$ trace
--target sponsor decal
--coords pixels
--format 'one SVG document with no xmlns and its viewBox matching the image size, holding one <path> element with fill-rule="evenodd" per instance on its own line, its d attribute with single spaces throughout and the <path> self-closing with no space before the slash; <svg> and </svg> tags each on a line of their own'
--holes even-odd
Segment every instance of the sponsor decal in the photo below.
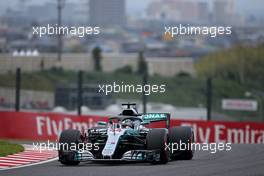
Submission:
<svg viewBox="0 0 264 176">
<path fill-rule="evenodd" d="M 223 99 L 222 102 L 222 109 L 224 110 L 228 110 L 245 111 L 257 111 L 258 107 L 258 105 L 257 101 L 253 100 L 234 99 Z"/>
<path fill-rule="evenodd" d="M 31 140 L 57 140 L 61 132 L 66 129 L 77 129 L 81 131 L 96 126 L 98 121 L 107 121 L 108 117 L 96 116 L 77 116 L 64 114 L 48 113 L 15 112 L 0 112 L 1 121 L 0 126 L 0 138 L 9 138 Z M 264 143 L 264 123 L 246 122 L 224 122 L 220 121 L 216 122 L 215 121 L 189 120 L 179 120 L 171 119 L 171 127 L 176 126 L 191 126 L 194 132 L 196 142 L 203 142 L 246 143 Z M 167 113 L 150 113 L 143 116 L 150 121 L 156 121 L 164 119 L 167 117 Z M 148 125 L 150 128 L 165 128 L 165 122 L 154 122 Z"/>
<path fill-rule="evenodd" d="M 158 120 L 162 120 L 167 119 L 167 114 L 165 113 L 150 113 L 142 115 L 143 120 L 147 121 Z"/>
</svg>

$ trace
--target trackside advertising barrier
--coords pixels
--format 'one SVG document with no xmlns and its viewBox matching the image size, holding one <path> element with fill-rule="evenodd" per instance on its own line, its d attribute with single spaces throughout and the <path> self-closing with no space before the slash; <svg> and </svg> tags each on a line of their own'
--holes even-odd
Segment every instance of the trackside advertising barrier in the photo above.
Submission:
<svg viewBox="0 0 264 176">
<path fill-rule="evenodd" d="M 78 116 L 65 114 L 55 113 L 44 113 L 22 112 L 0 112 L 0 138 L 18 139 L 25 140 L 57 140 L 59 135 L 63 130 L 72 128 L 75 129 L 83 130 L 97 125 L 97 121 L 106 121 L 107 117 L 88 115 L 90 116 Z M 220 142 L 243 143 L 264 143 L 264 123 L 242 122 L 232 122 L 210 121 L 211 122 L 196 120 L 171 120 L 171 126 L 192 126 L 194 131 L 195 137 L 197 142 Z M 151 127 L 164 127 L 164 122 L 156 122 L 151 125 Z"/>
<path fill-rule="evenodd" d="M 57 113 L 44 113 L 22 112 L 0 112 L 0 138 L 7 138 L 35 140 L 57 140 L 61 132 L 66 129 L 77 129 L 81 130 L 89 128 L 95 126 L 97 121 L 106 121 L 107 119 L 106 117 L 94 116 L 79 116 Z"/>
</svg>

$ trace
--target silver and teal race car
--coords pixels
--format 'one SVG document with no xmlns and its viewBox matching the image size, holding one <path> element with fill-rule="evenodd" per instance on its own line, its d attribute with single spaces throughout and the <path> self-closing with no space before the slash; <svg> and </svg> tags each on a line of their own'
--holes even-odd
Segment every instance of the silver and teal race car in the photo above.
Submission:
<svg viewBox="0 0 264 176">
<path fill-rule="evenodd" d="M 116 161 L 121 162 L 149 162 L 155 164 L 166 164 L 168 161 L 181 159 L 188 160 L 192 159 L 193 155 L 193 151 L 185 146 L 195 141 L 192 129 L 189 127 L 174 127 L 170 128 L 170 114 L 164 113 L 155 113 L 139 114 L 135 108 L 136 104 L 123 104 L 128 107 L 115 117 L 110 117 L 107 122 L 98 122 L 98 127 L 89 129 L 84 133 L 79 132 L 81 131 L 71 129 L 63 131 L 60 136 L 59 141 L 60 146 L 58 151 L 59 161 L 65 165 L 77 165 L 81 162 L 90 161 L 108 161 L 112 162 Z M 166 125 L 166 128 L 151 128 L 145 127 L 154 122 L 159 122 L 164 121 Z M 184 143 L 185 147 L 183 151 L 180 147 L 178 147 Z"/>
</svg>

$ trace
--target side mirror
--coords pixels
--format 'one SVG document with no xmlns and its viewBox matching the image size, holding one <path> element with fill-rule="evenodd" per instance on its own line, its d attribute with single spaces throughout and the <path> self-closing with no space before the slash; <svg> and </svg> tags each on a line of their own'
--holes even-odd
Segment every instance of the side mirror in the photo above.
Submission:
<svg viewBox="0 0 264 176">
<path fill-rule="evenodd" d="M 97 124 L 98 126 L 105 127 L 107 126 L 107 122 L 102 121 L 98 121 Z"/>
</svg>

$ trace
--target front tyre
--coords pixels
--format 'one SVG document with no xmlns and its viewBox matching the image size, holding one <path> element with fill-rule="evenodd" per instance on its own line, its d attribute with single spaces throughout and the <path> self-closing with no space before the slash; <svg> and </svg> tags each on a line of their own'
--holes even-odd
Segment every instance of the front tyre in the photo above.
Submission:
<svg viewBox="0 0 264 176">
<path fill-rule="evenodd" d="M 75 155 L 74 151 L 70 151 L 70 146 L 74 145 L 78 146 L 77 145 L 82 142 L 81 135 L 80 131 L 78 130 L 69 129 L 62 132 L 59 139 L 59 144 L 61 144 L 58 152 L 59 160 L 63 165 L 77 165 L 81 162 L 79 161 L 74 161 Z M 68 145 L 66 149 L 64 146 Z M 63 147 L 61 147 L 62 145 Z"/>
<path fill-rule="evenodd" d="M 160 152 L 160 157 L 159 161 L 156 161 L 155 159 L 150 163 L 155 164 L 165 164 L 168 162 L 169 158 L 169 153 L 166 147 L 166 145 L 168 137 L 167 129 L 151 129 L 147 135 L 147 149 L 150 150 L 159 150 Z"/>
<path fill-rule="evenodd" d="M 185 144 L 183 145 L 188 146 L 190 147 L 184 150 L 172 151 L 171 150 L 170 156 L 172 160 L 190 160 L 193 158 L 194 152 L 191 148 L 190 150 L 191 145 L 194 141 L 194 135 L 193 131 L 191 127 L 184 126 L 182 127 L 174 127 L 170 129 L 169 134 L 169 138 L 170 146 L 176 144 L 177 144 L 178 148 L 180 148 L 180 144 Z"/>
</svg>

